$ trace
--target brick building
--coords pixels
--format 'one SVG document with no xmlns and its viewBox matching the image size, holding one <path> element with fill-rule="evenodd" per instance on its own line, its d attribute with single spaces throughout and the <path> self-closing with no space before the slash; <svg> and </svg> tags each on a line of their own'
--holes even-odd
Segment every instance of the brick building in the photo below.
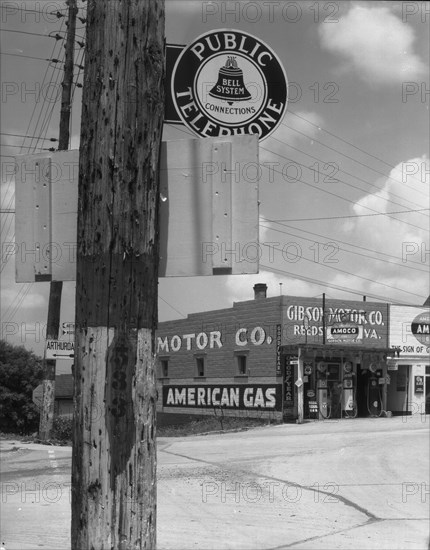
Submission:
<svg viewBox="0 0 430 550">
<path fill-rule="evenodd" d="M 254 300 L 234 303 L 232 308 L 192 314 L 185 319 L 160 323 L 157 333 L 159 411 L 192 414 L 218 414 L 221 410 L 225 415 L 266 417 L 281 420 L 312 418 L 326 418 L 380 415 L 387 409 L 387 360 L 398 353 L 388 345 L 389 304 L 361 301 L 330 300 L 288 296 L 266 297 L 266 284 L 256 284 Z"/>
</svg>

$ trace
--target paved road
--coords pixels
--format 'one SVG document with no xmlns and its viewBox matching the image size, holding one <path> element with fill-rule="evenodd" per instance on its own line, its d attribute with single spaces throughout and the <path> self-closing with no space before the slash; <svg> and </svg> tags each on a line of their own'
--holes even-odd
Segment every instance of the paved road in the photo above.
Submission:
<svg viewBox="0 0 430 550">
<path fill-rule="evenodd" d="M 400 549 L 427 549 L 429 538 L 429 417 L 414 416 L 406 418 L 342 420 L 267 427 L 238 433 L 177 438 L 158 438 L 158 550 L 213 549 Z M 2 495 L 1 538 L 8 550 L 69 549 L 71 448 L 7 442 L 2 441 Z"/>
</svg>

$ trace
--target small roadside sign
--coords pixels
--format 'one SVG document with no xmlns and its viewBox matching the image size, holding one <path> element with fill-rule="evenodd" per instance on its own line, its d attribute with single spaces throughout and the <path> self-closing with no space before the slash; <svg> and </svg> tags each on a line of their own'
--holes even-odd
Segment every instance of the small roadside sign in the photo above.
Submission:
<svg viewBox="0 0 430 550">
<path fill-rule="evenodd" d="M 74 342 L 67 341 L 51 340 L 46 340 L 46 359 L 69 359 L 74 358 Z"/>
<path fill-rule="evenodd" d="M 68 334 L 69 335 L 74 335 L 75 333 L 75 323 L 73 322 L 63 322 L 62 325 L 62 330 L 64 335 Z"/>
<path fill-rule="evenodd" d="M 307 375 L 311 375 L 312 373 L 312 364 L 306 363 L 304 365 L 304 374 Z"/>
<path fill-rule="evenodd" d="M 35 405 L 40 409 L 42 407 L 43 391 L 43 386 L 44 385 L 40 384 L 33 390 L 32 395 L 32 400 Z"/>
</svg>

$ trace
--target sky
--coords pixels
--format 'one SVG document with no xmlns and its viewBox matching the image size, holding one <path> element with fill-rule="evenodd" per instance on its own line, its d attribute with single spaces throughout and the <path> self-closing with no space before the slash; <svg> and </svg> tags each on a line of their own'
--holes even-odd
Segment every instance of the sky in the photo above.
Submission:
<svg viewBox="0 0 430 550">
<path fill-rule="evenodd" d="M 259 145 L 260 178 L 259 183 L 259 273 L 251 275 L 159 278 L 159 321 L 184 318 L 190 313 L 229 307 L 235 302 L 252 299 L 254 283 L 267 283 L 269 297 L 279 294 L 359 300 L 363 299 L 421 306 L 429 295 L 429 99 L 429 2 L 237 2 L 166 1 L 166 42 L 185 46 L 201 34 L 218 29 L 237 29 L 257 37 L 275 51 L 284 68 L 288 82 L 288 107 L 280 126 Z M 58 137 L 62 64 L 50 61 L 64 56 L 65 17 L 57 17 L 54 13 L 66 14 L 64 2 L 1 2 L 1 167 L 1 239 L 2 243 L 1 292 L 2 338 L 43 355 L 49 283 L 15 283 L 15 258 L 10 252 L 15 233 L 13 155 L 39 151 L 56 145 L 46 139 Z M 75 90 L 71 130 L 71 148 L 79 148 L 80 109 L 85 23 L 79 20 L 75 56 Z M 61 322 L 74 321 L 75 284 L 64 283 Z M 198 139 L 185 125 L 164 125 L 163 140 Z M 79 17 L 85 18 L 85 4 L 80 3 Z"/>
</svg>

